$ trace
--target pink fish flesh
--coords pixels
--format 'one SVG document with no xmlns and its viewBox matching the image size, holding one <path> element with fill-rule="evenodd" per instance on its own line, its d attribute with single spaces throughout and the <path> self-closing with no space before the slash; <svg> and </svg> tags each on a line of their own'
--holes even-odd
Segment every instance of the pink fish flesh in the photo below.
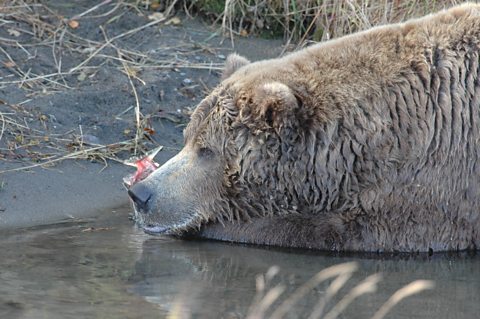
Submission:
<svg viewBox="0 0 480 319">
<path fill-rule="evenodd" d="M 125 161 L 124 164 L 136 167 L 136 172 L 127 176 L 123 178 L 124 185 L 128 188 L 132 187 L 132 186 L 148 177 L 152 173 L 157 169 L 160 165 L 153 160 L 153 159 L 162 148 L 162 146 L 160 146 L 147 154 L 147 155 L 139 159 L 135 158 Z"/>
</svg>

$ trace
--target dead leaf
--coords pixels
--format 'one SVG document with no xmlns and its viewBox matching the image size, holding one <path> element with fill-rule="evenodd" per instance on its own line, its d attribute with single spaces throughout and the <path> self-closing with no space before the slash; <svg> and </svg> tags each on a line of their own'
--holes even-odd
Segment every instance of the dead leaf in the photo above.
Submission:
<svg viewBox="0 0 480 319">
<path fill-rule="evenodd" d="M 72 29 L 77 29 L 79 26 L 79 22 L 76 20 L 70 20 L 69 19 L 68 24 Z"/>
<path fill-rule="evenodd" d="M 153 21 L 163 20 L 165 19 L 165 15 L 163 13 L 159 12 L 156 12 L 151 14 L 148 17 L 149 20 L 155 20 Z"/>
<path fill-rule="evenodd" d="M 243 28 L 240 32 L 240 36 L 244 37 L 248 36 L 248 31 L 244 29 Z"/>
<path fill-rule="evenodd" d="M 77 76 L 77 80 L 81 82 L 85 80 L 87 76 L 88 75 L 84 72 L 82 72 Z"/>
<path fill-rule="evenodd" d="M 144 131 L 150 135 L 154 135 L 155 134 L 155 130 L 154 130 L 150 128 L 146 127 L 145 126 Z"/>
<path fill-rule="evenodd" d="M 169 24 L 176 25 L 180 25 L 181 23 L 181 19 L 177 17 L 174 17 L 170 19 L 164 24 L 167 25 L 171 25 Z"/>
<path fill-rule="evenodd" d="M 15 141 L 18 143 L 23 143 L 24 139 L 25 138 L 21 135 L 16 135 L 15 137 Z"/>
<path fill-rule="evenodd" d="M 11 61 L 6 61 L 8 62 L 3 62 L 4 66 L 8 68 L 12 68 L 16 66 L 15 62 Z"/>
<path fill-rule="evenodd" d="M 162 5 L 158 2 L 153 2 L 155 3 L 151 3 L 150 6 L 151 10 L 156 11 L 154 10 L 158 10 L 161 6 Z"/>
<path fill-rule="evenodd" d="M 95 51 L 97 49 L 94 47 L 90 47 L 86 48 L 82 50 L 80 51 L 85 54 L 89 54 Z"/>
<path fill-rule="evenodd" d="M 21 33 L 17 30 L 13 29 L 8 29 L 7 31 L 9 35 L 17 37 L 20 36 Z"/>
<path fill-rule="evenodd" d="M 126 74 L 130 77 L 137 77 L 138 73 L 138 70 L 132 67 L 125 66 L 123 71 L 122 72 Z"/>
</svg>

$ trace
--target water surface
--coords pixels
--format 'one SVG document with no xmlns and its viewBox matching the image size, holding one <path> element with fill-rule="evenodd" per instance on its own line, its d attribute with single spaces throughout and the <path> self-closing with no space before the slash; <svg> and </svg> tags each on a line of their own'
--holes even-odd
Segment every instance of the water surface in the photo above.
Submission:
<svg viewBox="0 0 480 319">
<path fill-rule="evenodd" d="M 480 313 L 480 256 L 468 254 L 442 254 L 410 256 L 366 256 L 358 255 L 340 256 L 304 251 L 269 249 L 207 241 L 189 241 L 145 235 L 127 219 L 129 208 L 105 211 L 97 220 L 77 221 L 0 233 L 0 318 L 164 318 L 173 313 L 193 318 L 245 318 L 256 292 L 255 278 L 274 265 L 279 266 L 280 272 L 272 281 L 271 286 L 278 284 L 287 285 L 287 295 L 325 267 L 349 261 L 358 261 L 359 269 L 337 299 L 368 275 L 378 272 L 384 274 L 377 293 L 362 296 L 349 307 L 340 318 L 369 318 L 392 293 L 404 285 L 416 279 L 428 279 L 436 281 L 436 288 L 402 301 L 386 318 L 478 318 Z M 290 318 L 306 318 L 325 291 L 326 286 L 320 286 L 288 313 Z"/>
</svg>

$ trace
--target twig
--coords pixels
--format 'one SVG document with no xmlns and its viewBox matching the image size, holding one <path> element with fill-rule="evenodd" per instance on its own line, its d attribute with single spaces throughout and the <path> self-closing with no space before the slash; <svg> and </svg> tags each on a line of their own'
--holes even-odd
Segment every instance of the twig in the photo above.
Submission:
<svg viewBox="0 0 480 319">
<path fill-rule="evenodd" d="M 79 155 L 84 155 L 84 156 L 99 150 L 105 149 L 116 146 L 123 145 L 127 145 L 132 141 L 130 140 L 126 141 L 121 142 L 98 146 L 83 150 L 76 151 L 48 161 L 27 166 L 10 169 L 0 171 L 0 174 L 31 169 L 34 168 L 52 164 L 58 162 L 69 159 L 76 159 Z M 117 161 L 121 161 L 118 158 Z M 113 158 L 108 158 L 111 159 Z"/>
<path fill-rule="evenodd" d="M 0 140 L 1 142 L 4 133 L 6 124 L 5 123 L 5 119 L 2 113 L 0 111 L 0 115 L 2 123 L 2 128 L 0 132 Z"/>
<path fill-rule="evenodd" d="M 96 10 L 102 6 L 111 2 L 111 0 L 104 0 L 104 1 L 85 11 L 79 14 L 78 14 L 71 18 L 71 20 L 78 19 L 83 16 L 91 12 Z"/>
<path fill-rule="evenodd" d="M 140 103 L 138 95 L 134 84 L 131 78 L 127 65 L 123 62 L 122 63 L 125 69 L 125 73 L 126 73 L 131 86 L 134 94 L 135 100 L 135 112 L 136 128 L 135 141 L 134 156 L 137 153 L 138 141 L 140 137 L 141 131 L 141 127 L 140 114 L 141 116 L 140 109 Z"/>
<path fill-rule="evenodd" d="M 235 0 L 226 0 L 225 5 L 222 21 L 222 28 L 224 32 L 228 29 L 230 35 L 231 45 L 233 49 L 234 47 L 233 29 L 231 16 L 232 14 L 233 8 L 231 8 L 233 1 L 233 5 Z M 229 27 L 226 26 L 227 19 L 228 17 L 229 23 Z"/>
<path fill-rule="evenodd" d="M 70 74 L 66 72 L 57 73 L 59 72 L 45 75 L 38 75 L 33 77 L 27 78 L 22 79 L 22 80 L 2 81 L 1 80 L 0 85 L 11 84 L 25 83 L 40 80 L 46 80 L 49 78 L 54 77 L 60 75 L 66 75 Z"/>
<path fill-rule="evenodd" d="M 135 99 L 135 111 L 136 129 L 135 140 L 134 155 L 138 154 L 137 153 L 137 150 L 139 137 L 141 133 L 140 107 L 140 103 L 137 91 L 133 82 L 127 65 L 125 60 L 122 58 L 120 50 L 118 50 L 113 44 L 111 45 L 117 49 L 118 58 L 121 62 L 123 66 L 125 72 L 127 76 L 133 92 Z M 112 43 L 109 40 L 103 27 L 100 27 L 101 30 L 105 38 L 107 44 L 108 43 Z M 145 84 L 142 80 L 141 82 Z"/>
<path fill-rule="evenodd" d="M 74 72 L 83 66 L 87 63 L 93 58 L 102 50 L 112 42 L 126 36 L 137 32 L 146 28 L 154 25 L 164 21 L 167 19 L 165 18 L 161 19 L 160 19 L 152 21 L 144 25 L 128 31 L 124 33 L 118 35 L 112 38 L 105 43 L 103 44 L 96 50 L 85 60 L 75 67 L 71 69 L 70 69 L 68 73 L 72 73 Z"/>
</svg>

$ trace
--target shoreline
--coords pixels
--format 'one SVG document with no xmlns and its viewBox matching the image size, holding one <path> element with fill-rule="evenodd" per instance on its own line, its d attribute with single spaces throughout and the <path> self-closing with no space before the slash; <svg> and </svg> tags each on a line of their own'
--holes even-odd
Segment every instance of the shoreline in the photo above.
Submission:
<svg viewBox="0 0 480 319">
<path fill-rule="evenodd" d="M 75 220 L 97 216 L 110 209 L 122 206 L 128 205 L 129 201 L 127 194 L 121 182 L 123 177 L 131 172 L 132 168 L 116 163 L 111 163 L 105 168 L 100 164 L 77 161 L 64 162 L 52 168 L 47 169 L 41 168 L 36 168 L 29 171 L 7 173 L 0 175 L 0 182 L 4 185 L 0 193 L 0 230 L 20 228 L 43 225 L 69 220 Z"/>
</svg>

